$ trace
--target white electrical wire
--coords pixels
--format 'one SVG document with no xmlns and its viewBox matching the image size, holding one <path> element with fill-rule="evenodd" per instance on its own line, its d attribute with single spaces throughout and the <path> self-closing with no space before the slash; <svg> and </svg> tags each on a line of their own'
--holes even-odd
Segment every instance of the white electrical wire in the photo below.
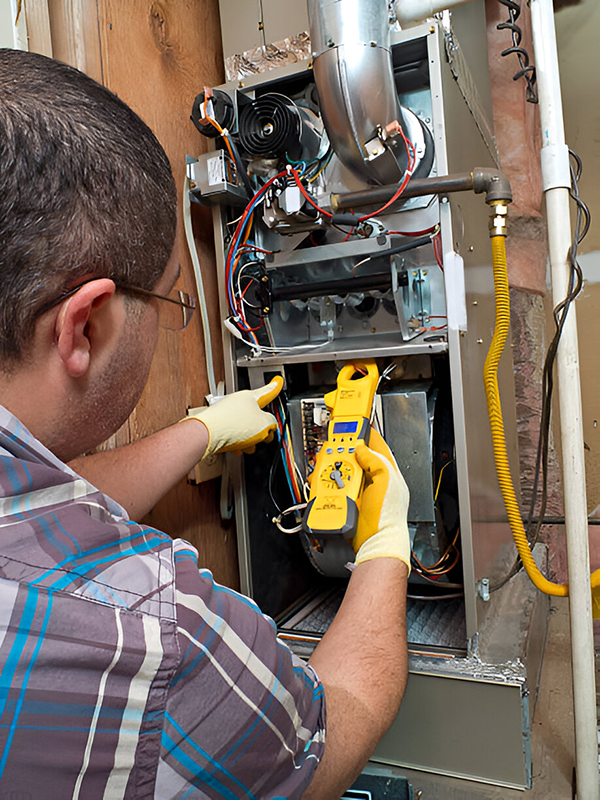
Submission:
<svg viewBox="0 0 600 800">
<path fill-rule="evenodd" d="M 196 281 L 203 332 L 207 375 L 210 394 L 215 397 L 217 396 L 217 386 L 215 374 L 211 336 L 208 313 L 200 262 L 194 238 L 191 217 L 190 186 L 190 181 L 186 174 L 184 182 L 183 195 L 183 214 L 185 231 L 187 243 L 193 266 Z"/>
<path fill-rule="evenodd" d="M 281 512 L 278 516 L 272 518 L 272 521 L 281 532 L 290 534 L 299 532 L 302 528 L 302 522 L 291 528 L 287 528 L 282 525 L 282 521 L 284 517 L 292 513 L 303 511 L 308 506 L 307 502 L 297 504 L 290 507 Z"/>
<path fill-rule="evenodd" d="M 233 316 L 224 320 L 223 323 L 226 328 L 233 336 L 241 341 L 258 354 L 265 352 L 274 354 L 302 350 L 308 350 L 317 349 L 325 346 L 331 342 L 328 341 L 316 344 L 310 344 L 291 346 L 271 347 L 253 343 L 245 339 L 242 332 L 236 327 Z"/>
</svg>

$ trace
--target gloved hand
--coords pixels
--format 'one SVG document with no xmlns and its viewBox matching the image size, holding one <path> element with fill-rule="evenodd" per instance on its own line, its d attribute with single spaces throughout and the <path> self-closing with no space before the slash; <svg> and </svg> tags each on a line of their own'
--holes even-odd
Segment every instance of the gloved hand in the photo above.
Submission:
<svg viewBox="0 0 600 800">
<path fill-rule="evenodd" d="M 372 429 L 370 436 L 369 447 L 363 444 L 358 445 L 355 453 L 357 461 L 365 472 L 366 484 L 363 491 L 356 534 L 352 542 L 356 555 L 355 564 L 377 558 L 386 557 L 397 558 L 406 564 L 410 574 L 410 557 L 411 549 L 407 521 L 409 502 L 409 490 L 389 448 L 378 432 Z"/>
<path fill-rule="evenodd" d="M 225 396 L 210 406 L 191 409 L 188 416 L 181 420 L 196 419 L 203 423 L 208 430 L 209 442 L 203 457 L 220 452 L 250 453 L 254 452 L 256 444 L 272 440 L 277 425 L 274 415 L 261 410 L 277 397 L 283 386 L 283 378 L 277 375 L 269 384 L 259 389 L 239 391 Z"/>
</svg>

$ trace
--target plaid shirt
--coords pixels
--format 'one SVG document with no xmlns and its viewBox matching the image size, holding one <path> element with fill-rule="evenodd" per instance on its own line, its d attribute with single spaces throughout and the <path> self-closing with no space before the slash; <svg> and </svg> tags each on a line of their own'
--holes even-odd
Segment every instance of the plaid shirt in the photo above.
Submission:
<svg viewBox="0 0 600 800">
<path fill-rule="evenodd" d="M 210 572 L 197 568 L 197 553 L 190 544 L 128 520 L 123 509 L 59 461 L 33 437 L 16 418 L 0 406 L 0 796 L 39 800 L 147 798 L 280 798 L 300 798 L 311 779 L 324 748 L 324 700 L 322 687 L 313 671 L 277 640 L 274 624 L 250 600 L 213 582 Z"/>
</svg>

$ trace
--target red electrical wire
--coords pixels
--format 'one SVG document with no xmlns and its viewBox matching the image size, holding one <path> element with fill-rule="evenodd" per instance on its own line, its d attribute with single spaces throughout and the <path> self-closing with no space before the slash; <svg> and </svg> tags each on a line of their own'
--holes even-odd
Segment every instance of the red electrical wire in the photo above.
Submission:
<svg viewBox="0 0 600 800">
<path fill-rule="evenodd" d="M 443 255 L 441 249 L 441 233 L 439 232 L 432 237 L 435 258 L 438 265 L 443 272 L 444 267 L 443 262 Z"/>
<path fill-rule="evenodd" d="M 296 471 L 286 444 L 285 427 L 283 418 L 275 405 L 273 406 L 274 412 L 278 426 L 279 433 L 280 435 L 281 447 L 288 469 L 293 488 L 293 493 L 297 502 L 302 502 L 302 495 L 300 487 L 298 483 Z"/>
<path fill-rule="evenodd" d="M 399 131 L 404 141 L 407 154 L 407 168 L 400 186 L 390 200 L 375 212 L 369 214 L 359 218 L 359 223 L 380 214 L 396 202 L 408 184 L 415 166 L 416 160 L 416 155 L 414 145 L 406 137 L 401 127 Z"/>
<path fill-rule="evenodd" d="M 258 326 L 254 328 L 250 327 L 245 317 L 245 310 L 242 302 L 236 302 L 235 296 L 232 285 L 232 280 L 240 258 L 246 248 L 255 246 L 247 244 L 251 228 L 251 221 L 243 241 L 234 246 L 230 245 L 226 260 L 225 271 L 225 279 L 227 286 L 231 285 L 232 311 L 239 319 L 235 321 L 239 329 L 251 334 L 254 340 L 253 332 L 264 326 L 264 321 Z M 269 179 L 253 197 L 246 207 L 237 225 L 232 238 L 232 243 L 236 242 L 244 229 L 249 217 L 253 214 L 255 201 L 278 179 L 287 175 L 286 171 L 282 172 Z M 261 247 L 255 249 L 262 251 Z"/>
<path fill-rule="evenodd" d="M 269 250 L 262 248 L 258 247 L 258 246 L 246 243 L 239 248 L 239 250 L 249 251 L 254 252 L 258 252 L 266 254 L 272 254 L 276 251 Z"/>
<path fill-rule="evenodd" d="M 436 229 L 437 225 L 435 225 L 430 228 L 424 230 L 407 232 L 402 231 L 390 230 L 387 231 L 387 235 L 397 235 L 409 237 L 426 235 L 426 234 L 431 233 Z"/>
<path fill-rule="evenodd" d="M 297 171 L 292 167 L 288 165 L 288 169 L 293 177 L 298 187 L 305 198 L 310 205 L 314 208 L 320 213 L 332 219 L 333 214 L 321 208 L 311 197 L 302 184 L 300 177 Z"/>
</svg>

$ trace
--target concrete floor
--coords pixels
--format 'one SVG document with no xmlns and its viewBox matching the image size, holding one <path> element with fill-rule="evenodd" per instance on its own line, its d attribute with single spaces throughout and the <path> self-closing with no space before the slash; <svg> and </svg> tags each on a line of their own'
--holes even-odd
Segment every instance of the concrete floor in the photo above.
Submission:
<svg viewBox="0 0 600 800">
<path fill-rule="evenodd" d="M 571 800 L 573 796 L 574 745 L 568 602 L 566 598 L 553 598 L 549 623 L 548 636 L 539 692 L 532 729 L 533 789 L 522 791 L 485 785 L 457 779 L 432 775 L 410 770 L 401 770 L 412 785 L 416 800 L 510 800 L 518 798 L 525 800 Z"/>
</svg>

